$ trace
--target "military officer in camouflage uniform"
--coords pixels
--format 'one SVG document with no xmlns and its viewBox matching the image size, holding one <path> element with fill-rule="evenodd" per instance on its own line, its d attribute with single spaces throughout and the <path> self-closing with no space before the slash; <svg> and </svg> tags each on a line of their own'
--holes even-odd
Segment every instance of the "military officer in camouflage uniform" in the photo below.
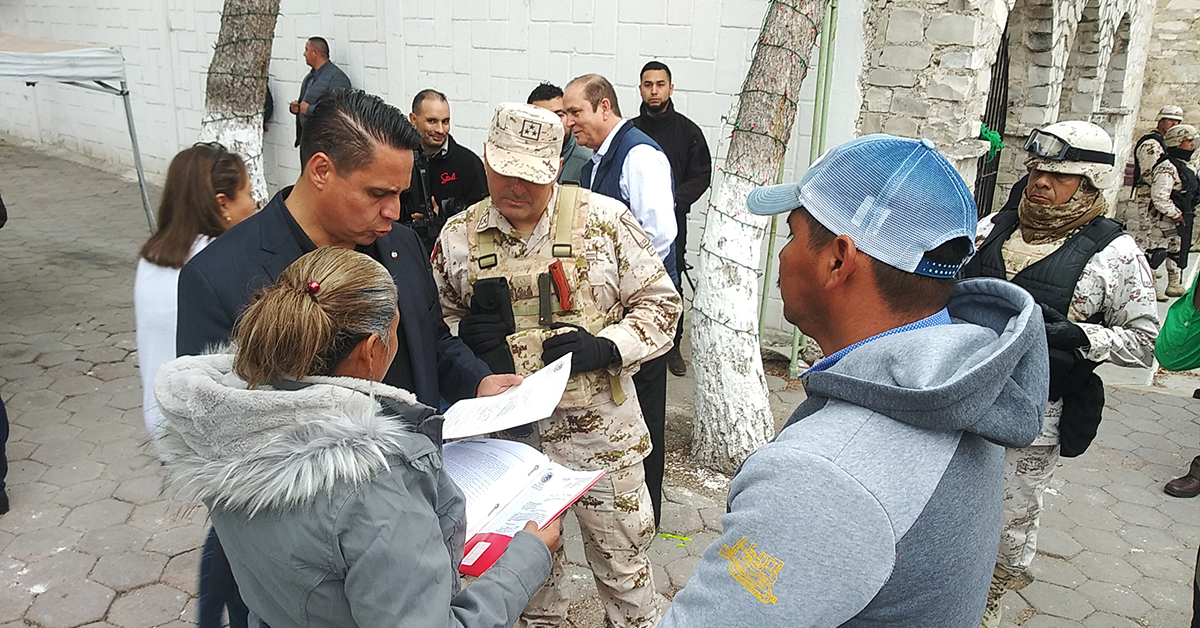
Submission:
<svg viewBox="0 0 1200 628">
<path fill-rule="evenodd" d="M 1134 162 L 1133 187 L 1128 201 L 1123 203 L 1125 208 L 1123 213 L 1128 229 L 1134 236 L 1143 251 L 1150 251 L 1154 245 L 1152 234 L 1157 218 L 1151 214 L 1151 199 L 1150 188 L 1153 177 L 1152 170 L 1166 152 L 1165 135 L 1172 127 L 1181 123 L 1183 115 L 1182 108 L 1176 105 L 1166 105 L 1158 113 L 1156 127 L 1137 140 L 1134 149 Z M 1156 296 L 1159 301 L 1166 301 L 1167 295 L 1156 288 Z M 1171 260 L 1167 265 L 1169 271 L 1175 267 L 1175 263 Z M 1156 270 L 1155 277 L 1161 277 L 1161 271 Z"/>
<path fill-rule="evenodd" d="M 1168 285 L 1160 297 L 1180 297 L 1187 291 L 1181 281 L 1181 269 L 1186 266 L 1186 251 L 1182 249 L 1181 234 L 1190 229 L 1197 190 L 1196 175 L 1188 163 L 1193 153 L 1197 130 L 1193 125 L 1180 124 L 1172 127 L 1164 135 L 1165 152 L 1152 167 L 1150 178 L 1150 204 L 1148 208 L 1147 227 L 1142 245 L 1148 257 L 1153 259 L 1165 250 L 1168 273 Z"/>
<path fill-rule="evenodd" d="M 1044 495 L 1060 457 L 1079 456 L 1094 438 L 1104 407 L 1103 381 L 1092 370 L 1101 362 L 1136 368 L 1150 367 L 1159 326 L 1151 270 L 1133 238 L 1123 232 L 1120 224 L 1105 217 L 1108 207 L 1102 191 L 1113 164 L 1112 141 L 1104 130 L 1091 122 L 1063 121 L 1033 131 L 1026 142 L 1028 177 L 1023 189 L 1013 191 L 1021 198 L 1018 207 L 986 216 L 977 227 L 976 254 L 964 267 L 962 277 L 988 276 L 1008 279 L 1030 292 L 1042 307 L 1050 353 L 1050 390 L 1042 430 L 1031 446 L 1007 449 L 1002 531 L 982 628 L 996 628 L 1000 624 L 1003 594 L 1026 572 L 1035 555 Z"/>
<path fill-rule="evenodd" d="M 532 438 L 551 459 L 574 469 L 605 470 L 609 473 L 573 506 L 584 536 L 585 551 L 611 626 L 654 626 L 660 615 L 647 552 L 656 529 L 641 462 L 652 447 L 631 378 L 642 362 L 664 354 L 671 346 L 682 303 L 649 238 L 623 203 L 570 185 L 554 184 L 561 164 L 562 124 L 554 113 L 525 104 L 508 103 L 498 106 L 489 131 L 484 160 L 490 196 L 446 222 L 431 261 L 446 322 L 480 356 L 507 347 L 515 371 L 524 376 L 571 351 L 572 376 L 562 401 L 551 417 L 536 424 Z M 558 551 L 548 583 L 533 597 L 518 626 L 558 626 L 565 618 L 570 600 L 564 591 L 563 552 Z M 472 302 L 477 281 L 505 279 L 511 296 L 512 319 Z"/>
</svg>

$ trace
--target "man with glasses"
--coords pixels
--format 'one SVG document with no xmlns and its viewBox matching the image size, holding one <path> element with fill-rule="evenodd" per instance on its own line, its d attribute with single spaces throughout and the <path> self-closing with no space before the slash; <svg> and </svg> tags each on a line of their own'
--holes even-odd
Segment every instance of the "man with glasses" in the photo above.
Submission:
<svg viewBox="0 0 1200 628">
<path fill-rule="evenodd" d="M 1109 208 L 1102 191 L 1114 162 L 1111 139 L 1103 129 L 1089 122 L 1065 121 L 1032 131 L 1026 143 L 1028 176 L 1013 191 L 1014 203 L 980 221 L 976 238 L 977 253 L 963 269 L 963 277 L 994 277 L 1007 279 L 1027 290 L 1042 307 L 1050 355 L 1050 389 L 1041 432 L 1031 446 L 1007 450 L 1003 519 L 999 549 L 982 627 L 999 626 L 1002 596 L 1026 570 L 1034 558 L 1043 495 L 1060 457 L 1079 456 L 1094 438 L 1104 406 L 1103 382 L 1093 371 L 1102 361 L 1141 369 L 1150 366 L 1159 325 L 1151 270 L 1133 238 L 1123 232 L 1121 224 L 1105 217 Z"/>
</svg>

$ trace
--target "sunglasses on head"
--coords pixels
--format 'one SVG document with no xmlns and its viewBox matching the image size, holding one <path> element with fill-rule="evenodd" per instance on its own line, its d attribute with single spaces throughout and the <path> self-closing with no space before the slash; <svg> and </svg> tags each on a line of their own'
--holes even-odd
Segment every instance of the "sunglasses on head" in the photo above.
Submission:
<svg viewBox="0 0 1200 628">
<path fill-rule="evenodd" d="M 221 157 L 225 155 L 228 151 L 221 142 L 212 141 L 210 142 L 198 142 L 192 146 L 195 147 L 206 147 L 213 151 L 213 155 L 212 162 L 210 166 L 210 173 L 214 170 Z"/>
</svg>

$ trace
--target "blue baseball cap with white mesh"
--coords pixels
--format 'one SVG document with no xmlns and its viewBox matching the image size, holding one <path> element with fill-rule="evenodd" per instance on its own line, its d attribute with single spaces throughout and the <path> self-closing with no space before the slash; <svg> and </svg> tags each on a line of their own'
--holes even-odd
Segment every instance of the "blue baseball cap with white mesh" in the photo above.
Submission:
<svg viewBox="0 0 1200 628">
<path fill-rule="evenodd" d="M 977 212 L 973 197 L 961 176 L 928 139 L 917 140 L 881 134 L 871 134 L 834 147 L 812 165 L 798 182 L 753 189 L 746 202 L 751 213 L 766 215 L 788 212 L 802 206 L 820 223 L 835 234 L 851 236 L 857 248 L 873 258 L 904 271 L 937 278 L 953 277 L 974 252 Z M 971 242 L 969 256 L 958 262 L 949 264 L 930 259 L 925 255 L 945 242 L 964 236 Z"/>
</svg>

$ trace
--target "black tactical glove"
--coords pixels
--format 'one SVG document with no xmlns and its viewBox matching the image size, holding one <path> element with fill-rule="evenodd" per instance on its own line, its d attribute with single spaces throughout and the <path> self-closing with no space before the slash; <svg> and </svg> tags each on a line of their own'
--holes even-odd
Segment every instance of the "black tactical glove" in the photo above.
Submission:
<svg viewBox="0 0 1200 628">
<path fill-rule="evenodd" d="M 556 322 L 551 328 L 556 329 L 567 327 L 573 327 L 575 331 L 550 337 L 543 342 L 543 363 L 549 364 L 570 352 L 572 354 L 571 374 L 600 370 L 608 367 L 618 360 L 620 356 L 615 344 L 608 339 L 596 337 L 581 327 Z"/>
<path fill-rule="evenodd" d="M 1041 303 L 1047 336 L 1048 344 L 1050 348 L 1068 351 L 1088 346 L 1090 342 L 1084 330 L 1078 325 L 1069 321 L 1062 313 Z"/>
<path fill-rule="evenodd" d="M 508 334 L 506 322 L 497 314 L 471 313 L 466 315 L 460 320 L 458 336 L 477 355 L 481 355 L 505 345 L 505 339 Z"/>
</svg>

